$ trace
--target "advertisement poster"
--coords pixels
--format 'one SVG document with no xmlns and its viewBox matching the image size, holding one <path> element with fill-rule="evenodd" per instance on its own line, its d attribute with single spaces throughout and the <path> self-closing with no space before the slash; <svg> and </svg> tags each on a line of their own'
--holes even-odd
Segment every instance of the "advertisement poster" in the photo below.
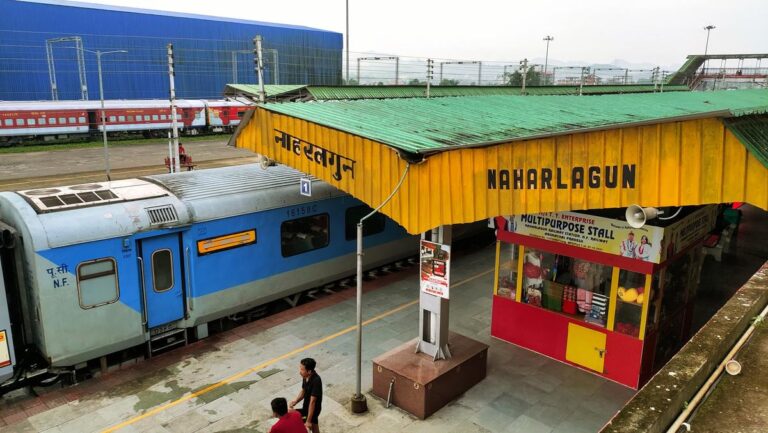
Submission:
<svg viewBox="0 0 768 433">
<path fill-rule="evenodd" d="M 420 285 L 423 292 L 444 298 L 449 300 L 450 262 L 450 246 L 422 240 L 420 251 L 420 268 L 421 280 Z"/>
<path fill-rule="evenodd" d="M 2 330 L 0 333 L 0 367 L 4 367 L 10 365 L 11 361 L 8 342 L 6 336 L 6 331 Z"/>
<path fill-rule="evenodd" d="M 697 210 L 680 221 L 666 228 L 666 246 L 662 251 L 662 261 L 673 256 L 695 242 L 701 239 L 714 228 L 716 222 L 718 209 L 716 205 L 710 205 Z"/>
<path fill-rule="evenodd" d="M 568 212 L 518 215 L 508 218 L 510 231 L 519 234 L 562 243 L 569 245 L 646 261 L 660 264 L 662 250 L 661 245 L 665 229 L 647 225 L 641 228 L 634 228 L 624 221 L 590 215 Z"/>
</svg>

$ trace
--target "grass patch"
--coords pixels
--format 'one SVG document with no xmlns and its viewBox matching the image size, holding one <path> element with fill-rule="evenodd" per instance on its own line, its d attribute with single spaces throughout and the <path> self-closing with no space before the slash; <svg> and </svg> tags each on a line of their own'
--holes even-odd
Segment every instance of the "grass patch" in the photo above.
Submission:
<svg viewBox="0 0 768 433">
<path fill-rule="evenodd" d="M 53 151 L 103 147 L 103 142 L 100 140 L 96 141 L 89 141 L 70 143 L 48 144 L 21 145 L 9 147 L 0 147 L 0 154 L 9 154 L 24 153 L 46 151 Z M 167 144 L 167 139 L 161 138 L 129 139 L 122 140 L 114 139 L 110 139 L 108 143 L 110 148 L 132 145 Z M 212 135 L 194 136 L 179 138 L 182 143 L 219 140 L 225 141 L 229 139 L 230 134 L 221 134 L 219 135 Z"/>
</svg>

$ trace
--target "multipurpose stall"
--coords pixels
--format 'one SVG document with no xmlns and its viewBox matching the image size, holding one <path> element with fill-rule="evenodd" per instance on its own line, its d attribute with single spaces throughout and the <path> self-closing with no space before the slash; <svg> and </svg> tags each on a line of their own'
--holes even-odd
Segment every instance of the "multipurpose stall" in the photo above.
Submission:
<svg viewBox="0 0 768 433">
<path fill-rule="evenodd" d="M 668 221 L 654 220 L 653 224 L 634 229 L 624 219 L 624 210 L 611 210 L 589 213 L 564 212 L 494 218 L 497 231 L 496 269 L 491 332 L 493 336 L 558 360 L 583 368 L 630 387 L 637 389 L 681 347 L 688 337 L 703 258 L 702 241 L 714 225 L 717 213 L 716 205 L 683 209 L 677 217 Z"/>
</svg>

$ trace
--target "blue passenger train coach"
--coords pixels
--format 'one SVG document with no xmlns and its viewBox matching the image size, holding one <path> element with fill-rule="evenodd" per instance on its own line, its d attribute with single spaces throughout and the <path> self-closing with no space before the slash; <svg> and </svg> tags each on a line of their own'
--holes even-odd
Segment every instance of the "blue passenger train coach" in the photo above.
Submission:
<svg viewBox="0 0 768 433">
<path fill-rule="evenodd" d="M 198 336 L 206 336 L 208 322 L 351 275 L 355 268 L 356 224 L 371 208 L 322 181 L 313 180 L 312 197 L 299 195 L 300 172 L 280 165 L 265 169 L 249 165 L 75 186 L 0 193 L 0 290 L 0 297 L 8 294 L 8 301 L 0 300 L 0 380 L 9 387 L 41 374 L 49 380 L 83 362 L 146 343 L 149 353 L 184 339 L 190 329 Z M 399 260 L 417 251 L 417 239 L 379 213 L 365 224 L 366 269 Z"/>
</svg>

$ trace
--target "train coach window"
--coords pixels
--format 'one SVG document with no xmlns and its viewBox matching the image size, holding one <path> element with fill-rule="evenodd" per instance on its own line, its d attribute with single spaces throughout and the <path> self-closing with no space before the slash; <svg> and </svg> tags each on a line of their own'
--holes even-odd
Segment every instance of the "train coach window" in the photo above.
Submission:
<svg viewBox="0 0 768 433">
<path fill-rule="evenodd" d="M 329 244 L 329 214 L 324 214 L 316 215 L 285 221 L 281 225 L 281 250 L 283 257 L 289 257 L 325 247 Z"/>
<path fill-rule="evenodd" d="M 24 124 L 24 119 L 16 119 L 16 125 L 19 126 L 23 126 Z"/>
<path fill-rule="evenodd" d="M 28 124 L 29 126 L 33 126 L 36 125 L 36 120 L 34 119 L 27 119 Z"/>
<path fill-rule="evenodd" d="M 116 262 L 113 258 L 103 258 L 80 263 L 77 268 L 77 282 L 80 307 L 86 309 L 116 302 L 119 298 L 119 289 Z"/>
<path fill-rule="evenodd" d="M 156 250 L 152 255 L 152 265 L 153 287 L 154 291 L 159 292 L 163 292 L 171 289 L 174 285 L 173 278 L 173 259 L 171 251 L 167 249 Z"/>
<path fill-rule="evenodd" d="M 133 122 L 134 120 L 134 116 L 131 115 L 127 117 L 127 119 L 129 122 Z"/>
<path fill-rule="evenodd" d="M 13 126 L 13 120 L 11 119 L 5 119 L 5 126 Z"/>
<path fill-rule="evenodd" d="M 125 116 L 122 115 L 118 117 L 118 119 L 120 122 L 124 122 L 125 120 Z"/>
<path fill-rule="evenodd" d="M 57 120 L 59 120 L 59 124 L 64 124 L 66 123 L 66 119 L 63 117 L 62 117 Z"/>
<path fill-rule="evenodd" d="M 144 121 L 148 121 L 150 120 L 150 116 L 148 115 L 144 115 Z"/>
<path fill-rule="evenodd" d="M 69 116 L 68 121 L 71 124 L 75 124 L 76 122 L 76 118 L 74 117 L 70 117 Z"/>
<path fill-rule="evenodd" d="M 38 122 L 40 125 L 45 125 L 46 123 L 46 118 L 40 118 L 39 117 Z"/>
<path fill-rule="evenodd" d="M 152 115 L 152 120 L 155 121 L 159 120 L 159 116 L 157 114 L 153 114 L 155 115 Z"/>
<path fill-rule="evenodd" d="M 78 122 L 80 123 L 84 123 L 86 122 L 86 118 L 82 116 L 78 118 Z"/>
<path fill-rule="evenodd" d="M 117 121 L 117 117 L 113 115 L 109 116 L 109 122 L 112 122 L 113 123 Z"/>
<path fill-rule="evenodd" d="M 57 124 L 57 120 L 54 116 L 54 118 L 50 118 L 48 119 L 49 123 L 49 124 L 53 125 Z"/>
<path fill-rule="evenodd" d="M 160 116 L 161 120 L 167 120 L 168 118 L 166 114 L 163 114 Z"/>
<path fill-rule="evenodd" d="M 361 205 L 346 209 L 345 220 L 345 232 L 346 240 L 355 240 L 357 236 L 357 224 L 361 218 L 369 214 L 373 209 L 366 205 Z M 385 228 L 386 218 L 382 213 L 377 213 L 365 220 L 363 226 L 363 236 L 365 237 L 383 232 Z"/>
</svg>

